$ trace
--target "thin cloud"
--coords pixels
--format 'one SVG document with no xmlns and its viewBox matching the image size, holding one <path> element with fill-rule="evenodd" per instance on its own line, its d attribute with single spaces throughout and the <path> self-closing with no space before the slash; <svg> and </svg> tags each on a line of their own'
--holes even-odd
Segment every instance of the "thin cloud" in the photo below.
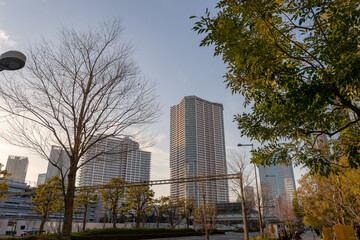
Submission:
<svg viewBox="0 0 360 240">
<path fill-rule="evenodd" d="M 169 155 L 168 151 L 164 151 L 164 150 L 157 148 L 153 147 L 148 150 L 150 151 L 152 156 L 151 157 L 152 166 L 169 166 Z"/>
<path fill-rule="evenodd" d="M 5 51 L 10 50 L 9 48 L 11 48 L 15 46 L 17 44 L 12 40 L 11 40 L 9 35 L 3 30 L 0 29 L 0 51 L 1 53 Z"/>
</svg>

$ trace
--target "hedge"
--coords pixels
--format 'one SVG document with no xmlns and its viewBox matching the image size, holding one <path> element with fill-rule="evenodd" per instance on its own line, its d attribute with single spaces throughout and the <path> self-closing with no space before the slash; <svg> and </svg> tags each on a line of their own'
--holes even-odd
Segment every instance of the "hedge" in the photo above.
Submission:
<svg viewBox="0 0 360 240">
<path fill-rule="evenodd" d="M 189 236 L 198 236 L 203 234 L 201 232 L 186 228 L 182 229 L 155 228 L 107 228 L 105 229 L 97 229 L 89 230 L 82 232 L 73 233 L 71 239 L 74 240 L 93 240 L 98 239 L 121 240 L 134 240 L 139 239 L 162 238 L 182 237 Z M 1 240 L 51 240 L 56 240 L 58 235 L 56 234 L 48 234 L 40 236 L 36 235 L 20 237 L 15 237 L 1 238 Z M 224 233 L 219 231 L 215 233 Z"/>
</svg>

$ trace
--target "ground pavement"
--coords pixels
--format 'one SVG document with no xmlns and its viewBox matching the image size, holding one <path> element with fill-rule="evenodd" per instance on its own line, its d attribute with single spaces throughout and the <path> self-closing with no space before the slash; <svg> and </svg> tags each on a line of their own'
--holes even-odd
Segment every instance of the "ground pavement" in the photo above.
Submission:
<svg viewBox="0 0 360 240">
<path fill-rule="evenodd" d="M 226 232 L 225 235 L 214 235 L 210 236 L 210 240 L 242 240 L 243 238 L 243 233 L 235 232 Z M 313 231 L 309 230 L 301 235 L 302 240 L 320 240 L 321 238 L 317 236 L 317 234 Z M 154 240 L 171 240 L 175 239 L 180 240 L 202 240 L 206 238 L 203 236 L 193 236 L 191 237 L 185 237 L 169 238 L 165 238 L 151 239 Z M 258 232 L 251 232 L 249 237 L 254 238 L 260 235 L 260 233 Z"/>
<path fill-rule="evenodd" d="M 210 240 L 242 240 L 243 238 L 243 233 L 235 232 L 226 232 L 225 235 L 221 234 L 217 235 L 214 235 L 210 236 Z M 166 238 L 150 239 L 153 240 L 171 240 L 175 239 L 180 240 L 204 240 L 205 238 L 205 236 L 194 236 L 190 237 L 182 237 L 170 238 Z M 249 235 L 250 238 L 254 238 L 260 235 L 260 233 L 258 232 L 253 232 L 249 233 Z"/>
</svg>

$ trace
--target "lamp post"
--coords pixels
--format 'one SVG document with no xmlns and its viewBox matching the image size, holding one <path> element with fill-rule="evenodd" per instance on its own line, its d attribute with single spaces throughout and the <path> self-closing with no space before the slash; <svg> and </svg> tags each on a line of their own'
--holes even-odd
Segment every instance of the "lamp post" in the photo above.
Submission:
<svg viewBox="0 0 360 240">
<path fill-rule="evenodd" d="M 0 71 L 7 70 L 11 71 L 16 70 L 18 70 L 24 67 L 25 65 L 26 60 L 26 56 L 22 53 L 17 51 L 9 51 L 0 55 Z"/>
<path fill-rule="evenodd" d="M 260 230 L 260 234 L 262 238 L 263 236 L 263 225 L 262 218 L 260 197 L 258 184 L 257 175 L 257 169 L 255 163 L 254 166 L 255 174 L 256 188 L 257 196 L 258 208 L 259 224 Z M 252 148 L 252 152 L 254 149 L 254 145 L 252 144 L 237 144 L 238 147 L 244 147 L 251 146 Z"/>
</svg>

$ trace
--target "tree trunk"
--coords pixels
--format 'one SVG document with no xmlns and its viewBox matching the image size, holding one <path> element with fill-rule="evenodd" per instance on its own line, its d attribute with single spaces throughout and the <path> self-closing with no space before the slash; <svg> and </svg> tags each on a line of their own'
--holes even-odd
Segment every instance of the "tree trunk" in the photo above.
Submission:
<svg viewBox="0 0 360 240">
<path fill-rule="evenodd" d="M 71 240 L 72 227 L 73 213 L 73 208 L 75 193 L 75 189 L 76 169 L 75 171 L 71 169 L 68 175 L 68 185 L 66 191 L 65 199 L 64 220 L 63 227 L 61 235 L 61 239 L 64 240 Z"/>
<path fill-rule="evenodd" d="M 86 222 L 87 218 L 86 220 L 87 216 L 87 209 L 88 205 L 86 203 L 85 205 L 84 214 L 83 219 L 84 217 L 83 222 L 82 231 L 85 231 L 86 224 L 87 220 Z"/>
<path fill-rule="evenodd" d="M 117 218 L 117 214 L 115 210 L 112 214 L 113 214 L 113 228 L 116 228 Z"/>
<path fill-rule="evenodd" d="M 62 212 L 59 212 L 59 223 L 57 231 L 59 235 L 61 233 L 61 229 L 62 217 Z"/>
<path fill-rule="evenodd" d="M 157 216 L 157 222 L 155 223 L 157 223 L 156 227 L 159 228 L 160 222 L 160 216 Z"/>
<path fill-rule="evenodd" d="M 140 217 L 138 214 L 136 217 L 136 228 L 140 228 Z"/>
<path fill-rule="evenodd" d="M 174 228 L 173 218 L 169 218 L 171 227 L 173 230 Z"/>
<path fill-rule="evenodd" d="M 205 224 L 206 226 L 205 225 L 205 230 L 206 240 L 210 240 L 210 236 L 209 231 L 207 224 Z"/>
<path fill-rule="evenodd" d="M 244 235 L 243 239 L 246 240 L 248 240 L 249 239 L 248 226 L 247 220 L 246 207 L 244 192 L 243 179 L 243 177 L 241 173 L 240 176 L 240 180 L 239 178 L 240 186 L 241 201 L 242 211 L 243 221 Z"/>
<path fill-rule="evenodd" d="M 46 214 L 42 216 L 42 218 L 39 230 L 39 235 L 41 235 L 43 231 L 45 222 L 46 222 L 47 218 L 47 214 Z"/>
</svg>

